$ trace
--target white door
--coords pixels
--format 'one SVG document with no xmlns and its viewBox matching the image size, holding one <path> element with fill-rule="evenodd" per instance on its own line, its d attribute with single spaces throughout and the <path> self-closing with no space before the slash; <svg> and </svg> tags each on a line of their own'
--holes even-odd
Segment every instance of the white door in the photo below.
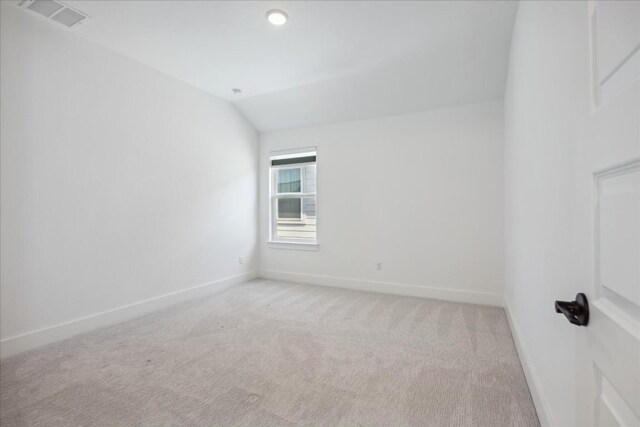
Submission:
<svg viewBox="0 0 640 427">
<path fill-rule="evenodd" d="M 590 37 L 592 68 L 592 111 L 590 137 L 585 143 L 584 154 L 576 181 L 577 189 L 591 199 L 589 229 L 584 231 L 590 238 L 591 260 L 585 264 L 587 283 L 576 285 L 588 296 L 590 315 L 589 324 L 578 332 L 576 371 L 578 390 L 577 420 L 583 425 L 640 426 L 640 1 L 594 1 L 588 3 L 590 20 L 589 29 L 585 28 L 585 37 Z"/>
</svg>

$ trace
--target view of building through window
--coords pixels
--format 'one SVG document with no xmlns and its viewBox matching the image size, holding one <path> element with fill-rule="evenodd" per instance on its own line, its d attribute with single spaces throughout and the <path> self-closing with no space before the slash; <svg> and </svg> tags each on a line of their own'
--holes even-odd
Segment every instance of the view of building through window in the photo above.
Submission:
<svg viewBox="0 0 640 427">
<path fill-rule="evenodd" d="M 305 152 L 282 154 L 274 154 L 270 157 L 271 169 L 271 222 L 271 240 L 284 242 L 313 243 L 317 241 L 316 216 L 316 150 L 303 151 Z"/>
</svg>

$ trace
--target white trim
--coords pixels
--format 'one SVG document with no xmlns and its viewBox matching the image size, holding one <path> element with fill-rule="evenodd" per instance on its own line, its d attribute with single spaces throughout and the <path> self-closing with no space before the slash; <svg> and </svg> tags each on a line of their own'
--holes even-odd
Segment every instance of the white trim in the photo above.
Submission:
<svg viewBox="0 0 640 427">
<path fill-rule="evenodd" d="M 541 382 L 534 368 L 528 351 L 524 343 L 520 337 L 519 331 L 515 323 L 509 307 L 508 301 L 504 300 L 504 307 L 513 338 L 526 379 L 540 423 L 542 427 L 553 426 L 559 425 L 554 421 L 548 400 L 544 394 Z"/>
<path fill-rule="evenodd" d="M 306 153 L 312 153 L 317 151 L 317 146 L 313 146 L 311 147 L 307 147 L 292 149 L 277 150 L 269 152 L 269 158 L 277 158 L 275 159 L 284 158 L 289 158 L 289 155 L 296 155 L 290 157 L 296 157 Z"/>
<path fill-rule="evenodd" d="M 261 278 L 333 287 L 382 293 L 396 295 L 435 299 L 459 302 L 495 306 L 502 306 L 503 299 L 501 294 L 496 293 L 472 291 L 429 286 L 421 286 L 409 284 L 373 281 L 367 280 L 317 275 L 270 270 L 260 270 L 259 274 Z"/>
<path fill-rule="evenodd" d="M 270 248 L 279 249 L 307 250 L 308 251 L 318 251 L 318 242 L 299 242 L 288 240 L 274 240 L 267 243 Z"/>
<path fill-rule="evenodd" d="M 153 312 L 194 298 L 201 297 L 222 291 L 229 287 L 252 279 L 257 277 L 256 271 L 252 271 L 228 277 L 186 289 L 158 296 L 134 303 L 48 327 L 0 340 L 0 358 L 5 358 L 32 349 L 66 339 L 76 335 L 145 315 Z"/>
<path fill-rule="evenodd" d="M 316 193 L 280 193 L 272 196 L 273 199 L 290 198 L 314 198 L 316 197 Z"/>
</svg>

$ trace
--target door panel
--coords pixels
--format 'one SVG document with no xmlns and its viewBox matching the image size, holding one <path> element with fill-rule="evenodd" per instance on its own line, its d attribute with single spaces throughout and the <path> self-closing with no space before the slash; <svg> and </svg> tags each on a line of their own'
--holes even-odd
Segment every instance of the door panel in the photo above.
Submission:
<svg viewBox="0 0 640 427">
<path fill-rule="evenodd" d="M 592 43 L 594 66 L 596 70 L 594 84 L 598 92 L 598 103 L 603 104 L 614 96 L 640 74 L 640 23 L 640 1 L 615 0 L 607 1 L 592 2 L 591 20 Z"/>
<path fill-rule="evenodd" d="M 640 15 L 640 3 L 635 1 L 611 1 L 602 3 L 598 7 L 597 25 L 598 39 L 598 64 L 601 81 L 606 80 L 619 65 L 621 61 L 631 54 L 640 43 L 640 31 L 637 24 L 637 20 Z"/>
<path fill-rule="evenodd" d="M 593 302 L 591 311 L 589 324 L 590 352 L 594 369 L 597 374 L 596 383 L 601 389 L 603 384 L 609 384 L 629 409 L 636 414 L 640 414 L 640 343 L 638 339 L 637 322 L 621 310 L 618 304 L 605 297 L 599 297 Z M 598 393 L 598 399 L 602 398 L 602 388 Z M 640 415 L 635 417 L 640 420 Z"/>
<path fill-rule="evenodd" d="M 588 169 L 584 176 L 591 175 L 592 182 L 580 184 L 579 191 L 586 191 L 589 184 L 593 196 L 593 279 L 587 291 L 591 308 L 591 317 L 580 345 L 576 363 L 581 407 L 576 408 L 578 418 L 589 424 L 607 426 L 640 425 L 640 2 L 616 1 L 593 1 L 589 3 L 592 79 L 592 137 L 586 142 L 584 155 Z"/>
<path fill-rule="evenodd" d="M 596 215 L 598 285 L 614 292 L 636 305 L 640 305 L 640 237 L 640 171 L 640 162 L 634 162 L 596 175 L 597 185 L 597 217 Z"/>
<path fill-rule="evenodd" d="M 612 385 L 607 381 L 606 377 L 599 375 L 598 398 L 596 412 L 596 425 L 601 426 L 635 426 L 639 425 L 640 420 L 636 417 L 634 413 L 627 405 Z"/>
</svg>

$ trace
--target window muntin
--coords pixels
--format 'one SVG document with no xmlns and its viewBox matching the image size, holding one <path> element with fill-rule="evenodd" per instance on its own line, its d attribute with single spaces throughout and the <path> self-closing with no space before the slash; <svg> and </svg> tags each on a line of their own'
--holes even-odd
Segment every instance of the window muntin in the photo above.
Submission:
<svg viewBox="0 0 640 427">
<path fill-rule="evenodd" d="M 304 150 L 297 153 L 274 153 L 270 156 L 271 174 L 271 192 L 270 196 L 271 212 L 271 219 L 270 240 L 274 242 L 297 243 L 317 243 L 316 212 L 316 150 Z"/>
</svg>

